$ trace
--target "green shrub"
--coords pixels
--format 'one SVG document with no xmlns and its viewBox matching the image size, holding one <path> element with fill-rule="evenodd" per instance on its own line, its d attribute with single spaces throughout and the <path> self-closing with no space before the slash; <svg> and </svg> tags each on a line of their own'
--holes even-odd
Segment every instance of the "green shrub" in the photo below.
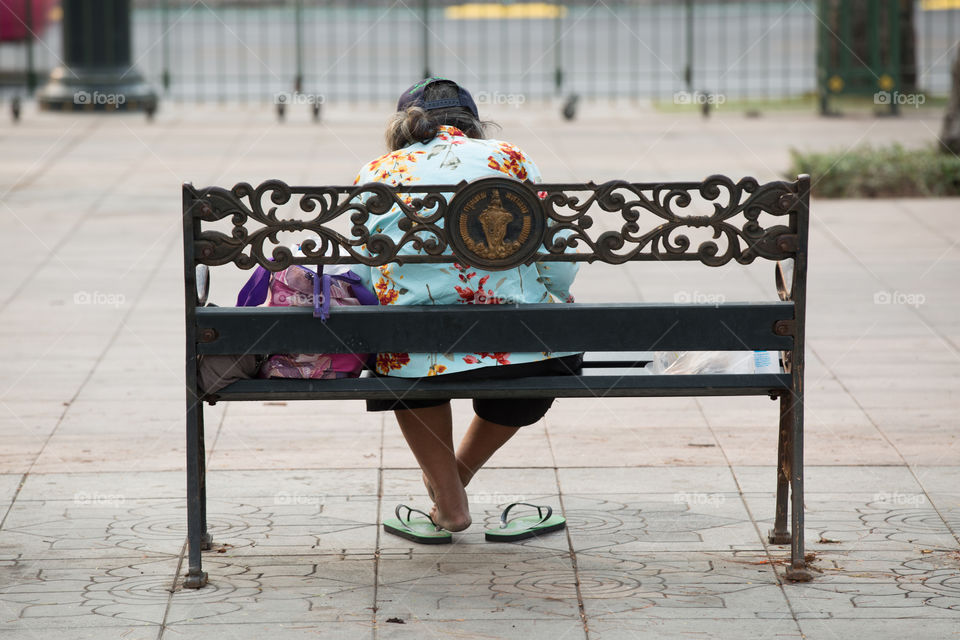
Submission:
<svg viewBox="0 0 960 640">
<path fill-rule="evenodd" d="M 960 195 L 960 158 L 940 152 L 934 147 L 908 151 L 898 144 L 887 147 L 875 148 L 868 145 L 849 150 L 811 153 L 791 149 L 791 167 L 786 176 L 792 179 L 799 173 L 811 174 L 814 196 L 831 198 L 855 197 L 950 196 Z"/>
</svg>

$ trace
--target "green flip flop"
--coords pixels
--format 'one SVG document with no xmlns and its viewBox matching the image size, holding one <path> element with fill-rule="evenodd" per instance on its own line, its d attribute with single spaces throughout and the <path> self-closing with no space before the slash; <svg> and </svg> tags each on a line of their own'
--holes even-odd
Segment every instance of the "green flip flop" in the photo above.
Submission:
<svg viewBox="0 0 960 640">
<path fill-rule="evenodd" d="M 563 529 L 566 525 L 565 518 L 559 515 L 553 515 L 552 507 L 536 505 L 528 503 L 517 502 L 509 505 L 505 508 L 500 517 L 500 526 L 496 529 L 486 529 L 485 534 L 486 541 L 516 541 Z M 523 516 L 508 520 L 508 515 L 511 509 L 518 505 L 532 506 L 538 510 L 538 516 Z"/>
<path fill-rule="evenodd" d="M 399 503 L 395 509 L 396 519 L 388 519 L 383 522 L 384 531 L 412 541 L 424 544 L 446 544 L 452 542 L 452 536 L 450 532 L 443 529 L 437 525 L 428 514 Z M 427 519 L 410 519 L 410 515 L 414 512 L 424 515 Z M 401 508 L 407 509 L 407 518 L 401 517 Z"/>
</svg>

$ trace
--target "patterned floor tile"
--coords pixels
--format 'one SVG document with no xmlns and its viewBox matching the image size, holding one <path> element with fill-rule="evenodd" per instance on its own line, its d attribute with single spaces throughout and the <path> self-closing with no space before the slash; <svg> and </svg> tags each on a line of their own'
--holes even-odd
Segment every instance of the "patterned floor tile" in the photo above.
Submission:
<svg viewBox="0 0 960 640">
<path fill-rule="evenodd" d="M 862 618 L 852 619 L 848 617 L 813 618 L 801 617 L 798 622 L 806 640 L 844 640 L 850 638 L 865 637 L 874 640 L 902 640 L 906 638 L 920 638 L 934 640 L 955 640 L 960 637 L 957 621 L 952 619 L 936 619 L 928 618 L 918 619 L 914 617 L 901 618 L 879 617 L 875 619 Z"/>
<path fill-rule="evenodd" d="M 126 500 L 109 496 L 95 498 L 97 502 L 90 504 L 79 501 L 23 501 L 15 504 L 0 535 L 0 558 L 35 557 L 100 557 L 120 555 L 148 555 L 179 554 L 187 533 L 186 506 L 184 500 Z M 208 501 L 208 528 L 218 548 L 247 553 L 258 547 L 256 554 L 372 552 L 376 542 L 376 497 L 318 496 L 281 492 L 274 497 Z"/>
<path fill-rule="evenodd" d="M 687 467 L 667 466 L 637 467 L 579 467 L 558 469 L 559 484 L 563 493 L 578 494 L 600 494 L 656 492 L 672 495 L 678 492 L 718 492 L 725 493 L 738 491 L 731 469 L 726 466 L 691 466 Z"/>
<path fill-rule="evenodd" d="M 12 500 L 23 477 L 23 474 L 14 473 L 12 474 L 0 474 L 0 504 L 6 505 Z"/>
<path fill-rule="evenodd" d="M 66 563 L 59 560 L 36 560 L 0 561 L 0 575 L 4 576 L 0 590 L 0 630 L 16 630 L 71 627 L 127 626 L 161 622 L 168 603 L 177 565 L 177 558 L 145 560 L 130 562 L 129 558 L 91 560 L 77 559 Z"/>
<path fill-rule="evenodd" d="M 654 494 L 612 494 L 608 497 L 582 495 L 565 495 L 563 501 L 573 547 L 576 551 L 615 550 L 619 552 L 648 551 L 762 549 L 762 544 L 738 494 L 717 493 L 679 492 L 673 496 Z"/>
<path fill-rule="evenodd" d="M 45 627 L 10 629 L 4 630 L 4 640 L 45 640 L 49 638 L 56 638 L 56 640 L 156 640 L 160 633 L 160 626 L 152 624 L 142 624 L 135 626 L 98 626 L 83 628 Z"/>
<path fill-rule="evenodd" d="M 657 618 L 760 618 L 789 616 L 789 610 L 767 555 L 761 552 L 733 552 L 715 553 L 697 552 L 669 553 L 659 552 L 646 554 L 614 553 L 577 553 L 577 569 L 586 614 L 590 620 L 641 615 Z"/>
<path fill-rule="evenodd" d="M 175 624 L 187 622 L 209 624 L 248 622 L 313 623 L 324 621 L 345 622 L 364 622 L 372 619 L 374 568 L 373 557 L 304 555 L 275 557 L 205 558 L 204 568 L 210 575 L 207 587 L 196 590 L 179 588 L 174 594 L 167 617 L 168 623 Z"/>
<path fill-rule="evenodd" d="M 685 618 L 675 619 L 656 616 L 656 610 L 646 609 L 641 615 L 621 618 L 613 617 L 589 620 L 590 640 L 644 640 L 651 637 L 660 640 L 690 640 L 694 639 L 727 640 L 741 640 L 748 638 L 755 640 L 799 640 L 803 637 L 797 624 L 788 614 L 760 619 L 719 619 L 707 614 L 700 618 Z"/>
<path fill-rule="evenodd" d="M 814 494 L 805 496 L 805 540 L 810 551 L 835 549 L 856 550 L 906 550 L 918 548 L 954 548 L 958 543 L 946 523 L 923 494 L 902 494 L 879 491 L 874 494 Z M 764 532 L 773 527 L 773 518 L 767 514 L 774 514 L 775 502 L 774 497 L 749 494 L 744 499 Z"/>
<path fill-rule="evenodd" d="M 845 493 L 876 493 L 882 489 L 891 494 L 913 494 L 922 492 L 922 488 L 910 470 L 904 466 L 889 467 L 879 466 L 827 466 L 805 465 L 804 470 L 804 488 L 807 495 L 818 493 L 836 494 Z M 773 464 L 765 466 L 734 466 L 733 469 L 741 489 L 745 493 L 772 493 L 776 491 L 776 466 Z"/>
<path fill-rule="evenodd" d="M 547 619 L 473 619 L 446 621 L 426 620 L 414 618 L 407 620 L 397 617 L 391 618 L 380 618 L 376 626 L 376 639 L 381 640 L 399 640 L 431 638 L 451 638 L 485 640 L 515 640 L 519 638 L 549 638 L 553 640 L 585 640 L 585 632 L 583 622 L 578 619 L 551 620 Z"/>
<path fill-rule="evenodd" d="M 283 622 L 209 623 L 178 623 L 166 627 L 163 636 L 164 640 L 192 640 L 199 638 L 206 640 L 261 640 L 268 638 L 279 640 L 316 640 L 320 637 L 324 640 L 374 640 L 374 623 L 369 621 L 353 622 L 341 622 L 325 620 L 318 622 Z"/>
</svg>

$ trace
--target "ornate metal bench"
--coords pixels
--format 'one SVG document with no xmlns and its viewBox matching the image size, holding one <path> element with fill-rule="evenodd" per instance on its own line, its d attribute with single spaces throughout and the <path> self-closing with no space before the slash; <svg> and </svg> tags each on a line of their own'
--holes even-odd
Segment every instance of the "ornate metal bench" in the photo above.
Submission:
<svg viewBox="0 0 960 640">
<path fill-rule="evenodd" d="M 794 182 L 759 183 L 714 175 L 703 182 L 571 184 L 531 184 L 500 177 L 453 185 L 296 187 L 270 180 L 255 188 L 243 182 L 230 189 L 183 187 L 184 270 L 186 299 L 186 394 L 189 567 L 184 586 L 199 589 L 208 579 L 201 566 L 201 550 L 210 547 L 206 511 L 203 400 L 322 400 L 444 396 L 455 398 L 518 396 L 574 397 L 764 395 L 780 399 L 776 517 L 768 538 L 772 544 L 791 544 L 790 580 L 809 580 L 803 541 L 803 458 L 804 328 L 810 179 L 804 175 Z M 294 264 L 460 263 L 496 271 L 538 261 L 600 261 L 616 265 L 630 261 L 698 261 L 713 268 L 733 261 L 746 265 L 758 258 L 774 261 L 779 302 L 558 304 L 336 307 L 322 330 L 309 308 L 242 308 L 205 306 L 206 294 L 198 276 L 206 267 L 231 263 L 245 270 L 260 264 L 273 272 Z M 587 351 L 585 366 L 579 376 L 519 378 L 508 383 L 436 381 L 427 388 L 407 379 L 370 377 L 334 380 L 250 379 L 237 381 L 212 395 L 202 395 L 197 384 L 197 359 L 200 354 L 375 352 L 438 352 L 455 351 Z M 781 350 L 785 368 L 779 373 L 708 375 L 648 375 L 636 353 L 654 350 Z M 407 217 L 401 242 L 368 231 L 364 223 L 397 205 Z M 320 242 L 303 242 L 304 257 L 295 257 L 279 234 L 318 233 Z M 792 498 L 790 529 L 787 525 L 788 494 Z M 348 233 L 335 230 L 349 218 Z M 699 233 L 706 238 L 694 243 L 689 236 Z"/>
</svg>

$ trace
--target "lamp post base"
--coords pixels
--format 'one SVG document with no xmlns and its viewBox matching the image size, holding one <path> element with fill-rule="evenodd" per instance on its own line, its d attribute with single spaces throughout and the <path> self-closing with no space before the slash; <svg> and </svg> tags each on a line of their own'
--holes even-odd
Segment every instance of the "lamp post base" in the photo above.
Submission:
<svg viewBox="0 0 960 640">
<path fill-rule="evenodd" d="M 157 108 L 158 96 L 138 73 L 127 68 L 90 69 L 57 67 L 51 73 L 48 83 L 37 91 L 37 105 L 42 111 L 83 112 L 144 111 L 151 117 Z"/>
</svg>

